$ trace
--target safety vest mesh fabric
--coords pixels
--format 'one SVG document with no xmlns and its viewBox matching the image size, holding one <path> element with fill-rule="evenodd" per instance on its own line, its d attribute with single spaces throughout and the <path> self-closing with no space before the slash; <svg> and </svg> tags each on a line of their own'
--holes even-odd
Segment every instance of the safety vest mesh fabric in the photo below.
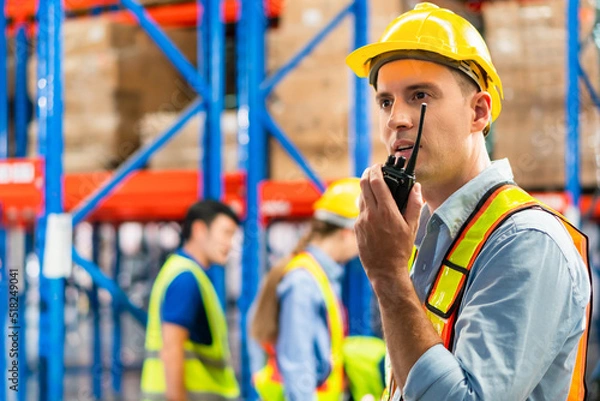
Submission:
<svg viewBox="0 0 600 401">
<path fill-rule="evenodd" d="M 303 252 L 294 257 L 285 268 L 286 274 L 295 269 L 304 269 L 310 273 L 317 283 L 325 302 L 327 313 L 331 344 L 331 372 L 327 379 L 317 390 L 317 401 L 339 401 L 343 395 L 344 383 L 343 356 L 344 326 L 342 313 L 338 299 L 334 292 L 324 271 L 314 258 L 307 252 Z M 267 344 L 267 362 L 265 366 L 253 376 L 255 389 L 263 401 L 285 401 L 285 395 L 282 378 L 278 368 L 273 344 Z"/>
<path fill-rule="evenodd" d="M 588 275 L 591 281 L 591 275 L 588 259 L 588 247 L 587 237 L 577 229 L 559 213 L 539 201 L 517 186 L 509 183 L 504 183 L 492 188 L 483 198 L 462 227 L 453 243 L 446 254 L 424 305 L 427 316 L 442 339 L 446 348 L 452 350 L 454 335 L 454 326 L 465 287 L 468 275 L 476 259 L 488 238 L 508 217 L 519 211 L 532 208 L 538 208 L 556 216 L 566 229 L 587 267 Z M 567 401 L 584 400 L 586 396 L 585 375 L 587 351 L 588 329 L 591 316 L 591 306 L 588 304 L 586 329 L 579 343 L 575 367 Z"/>
<path fill-rule="evenodd" d="M 165 400 L 166 386 L 164 364 L 160 357 L 160 352 L 163 345 L 160 312 L 165 293 L 171 282 L 180 274 L 184 272 L 191 272 L 197 281 L 209 323 L 213 343 L 209 345 L 198 344 L 188 339 L 184 344 L 184 382 L 188 400 L 226 400 L 235 399 L 239 394 L 239 388 L 231 363 L 227 335 L 227 326 L 225 316 L 213 286 L 209 279 L 201 267 L 190 259 L 177 255 L 171 255 L 163 266 L 154 283 L 150 299 L 145 346 L 146 355 L 143 365 L 141 383 L 142 399 L 146 401 Z"/>
<path fill-rule="evenodd" d="M 384 341 L 378 337 L 364 336 L 347 336 L 344 341 L 343 348 L 344 358 L 343 356 L 345 374 L 352 399 L 358 401 L 362 400 L 365 396 L 371 396 L 373 400 L 380 398 L 383 392 L 385 383 L 381 368 L 386 353 L 386 349 Z"/>
</svg>

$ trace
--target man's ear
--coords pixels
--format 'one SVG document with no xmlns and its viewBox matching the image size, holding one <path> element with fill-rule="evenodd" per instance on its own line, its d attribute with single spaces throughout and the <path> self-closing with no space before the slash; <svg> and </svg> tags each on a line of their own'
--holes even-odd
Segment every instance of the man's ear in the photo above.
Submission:
<svg viewBox="0 0 600 401">
<path fill-rule="evenodd" d="M 471 105 L 473 112 L 473 120 L 471 126 L 471 132 L 482 132 L 489 123 L 491 119 L 491 95 L 485 91 L 481 91 L 474 94 L 471 100 Z"/>
<path fill-rule="evenodd" d="M 206 223 L 201 220 L 197 220 L 192 223 L 191 230 L 191 238 L 194 239 L 198 239 L 203 240 L 207 237 L 208 233 L 208 227 Z"/>
</svg>

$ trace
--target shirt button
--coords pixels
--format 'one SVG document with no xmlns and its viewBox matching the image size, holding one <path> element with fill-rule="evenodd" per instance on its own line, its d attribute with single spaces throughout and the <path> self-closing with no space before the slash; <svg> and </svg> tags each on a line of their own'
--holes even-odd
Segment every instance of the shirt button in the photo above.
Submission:
<svg viewBox="0 0 600 401">
<path fill-rule="evenodd" d="M 422 271 L 425 271 L 427 268 L 427 263 L 424 263 L 422 267 Z"/>
</svg>

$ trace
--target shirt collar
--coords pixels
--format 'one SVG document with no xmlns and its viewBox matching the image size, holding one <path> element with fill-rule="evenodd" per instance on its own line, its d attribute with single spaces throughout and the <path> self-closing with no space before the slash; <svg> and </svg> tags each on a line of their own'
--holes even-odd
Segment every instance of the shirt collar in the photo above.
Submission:
<svg viewBox="0 0 600 401">
<path fill-rule="evenodd" d="M 326 253 L 315 245 L 308 245 L 306 249 L 322 268 L 327 276 L 329 280 L 333 282 L 338 281 L 343 274 L 343 268 L 340 264 L 335 261 Z"/>
<path fill-rule="evenodd" d="M 442 204 L 433 214 L 432 218 L 437 216 L 448 228 L 451 238 L 455 238 L 460 229 L 476 207 L 483 196 L 494 186 L 500 182 L 513 181 L 513 176 L 512 171 L 509 163 L 507 159 L 501 159 L 493 162 L 477 176 L 464 185 L 447 199 Z M 429 220 L 429 212 L 424 216 Z"/>
</svg>

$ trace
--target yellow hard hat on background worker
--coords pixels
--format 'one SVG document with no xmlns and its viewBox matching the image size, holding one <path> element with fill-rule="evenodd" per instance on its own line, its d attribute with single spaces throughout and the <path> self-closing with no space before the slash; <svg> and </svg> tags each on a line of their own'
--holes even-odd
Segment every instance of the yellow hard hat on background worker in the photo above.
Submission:
<svg viewBox="0 0 600 401">
<path fill-rule="evenodd" d="M 501 101 L 503 97 L 502 83 L 492 62 L 488 48 L 480 34 L 467 20 L 449 10 L 425 2 L 417 4 L 414 9 L 402 14 L 389 24 L 379 41 L 362 47 L 351 53 L 346 59 L 347 65 L 360 77 L 369 77 L 371 85 L 376 87 L 377 73 L 380 67 L 387 62 L 402 59 L 416 59 L 434 62 L 462 71 L 474 81 L 481 90 L 489 92 L 492 99 L 491 109 L 492 121 L 497 118 L 501 110 Z"/>
<path fill-rule="evenodd" d="M 361 191 L 359 178 L 352 177 L 337 180 L 331 183 L 322 195 L 313 205 L 314 211 L 313 215 L 315 219 L 327 222 L 345 228 L 352 228 L 359 214 L 359 198 Z"/>
</svg>

